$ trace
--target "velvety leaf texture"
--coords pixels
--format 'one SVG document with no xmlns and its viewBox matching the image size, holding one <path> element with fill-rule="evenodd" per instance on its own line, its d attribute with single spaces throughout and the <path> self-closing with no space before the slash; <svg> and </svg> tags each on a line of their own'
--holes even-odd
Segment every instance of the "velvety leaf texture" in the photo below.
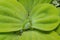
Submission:
<svg viewBox="0 0 60 40">
<path fill-rule="evenodd" d="M 26 10 L 29 12 L 33 9 L 31 8 L 34 8 L 35 5 L 45 3 L 49 3 L 53 0 L 18 0 L 18 2 L 22 3 Z"/>
<path fill-rule="evenodd" d="M 56 31 L 60 36 L 60 22 L 56 30 Z M 58 14 L 59 18 L 59 23 L 60 21 L 60 7 L 58 8 L 57 8 L 59 12 L 59 16 Z"/>
<path fill-rule="evenodd" d="M 57 10 L 53 5 L 47 4 L 40 4 L 42 5 L 38 5 L 34 7 L 30 14 L 30 17 L 32 25 L 31 27 L 42 30 L 47 31 L 53 30 L 54 29 L 58 26 L 59 22 L 58 20 L 59 18 L 58 14 L 59 14 Z"/>
<path fill-rule="evenodd" d="M 15 1 L 10 1 L 4 0 L 0 0 L 0 32 L 4 32 L 15 31 L 22 29 L 24 24 L 25 24 L 27 16 L 27 12 L 26 11 L 22 5 L 22 4 L 19 3 Z"/>
<path fill-rule="evenodd" d="M 60 27 L 58 26 L 60 22 L 60 16 L 57 8 L 51 4 L 49 3 L 53 0 L 0 0 L 0 40 L 60 40 L 60 34 L 59 36 L 60 32 Z"/>
<path fill-rule="evenodd" d="M 20 40 L 60 40 L 60 39 L 59 35 L 55 32 L 52 32 L 48 34 L 46 34 L 34 31 L 26 31 L 28 32 L 24 32 L 20 38 Z"/>
</svg>

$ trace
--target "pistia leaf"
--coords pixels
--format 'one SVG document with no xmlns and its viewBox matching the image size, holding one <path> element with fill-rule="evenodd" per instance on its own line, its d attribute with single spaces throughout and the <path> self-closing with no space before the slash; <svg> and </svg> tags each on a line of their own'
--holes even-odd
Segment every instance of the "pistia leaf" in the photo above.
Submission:
<svg viewBox="0 0 60 40">
<path fill-rule="evenodd" d="M 33 9 L 35 5 L 45 3 L 49 3 L 53 0 L 16 0 L 21 3 L 22 3 L 24 7 L 25 7 L 28 12 L 30 12 L 32 9 L 32 7 Z"/>
<path fill-rule="evenodd" d="M 60 40 L 60 36 L 55 32 L 52 32 L 48 34 L 43 33 L 35 31 L 25 31 L 27 32 L 23 32 L 23 33 L 20 37 L 19 36 L 20 40 L 25 40 L 23 39 L 28 40 Z"/>
<path fill-rule="evenodd" d="M 57 8 L 59 12 L 59 16 L 58 14 L 59 18 L 59 24 L 56 30 L 56 31 L 60 36 L 60 7 L 58 8 Z"/>
<path fill-rule="evenodd" d="M 23 5 L 27 11 L 31 11 L 32 6 L 33 2 L 33 0 L 18 0 L 19 3 L 23 4 Z"/>
<path fill-rule="evenodd" d="M 21 4 L 16 1 L 8 0 L 10 1 L 4 0 L 0 0 L 0 32 L 7 32 L 16 31 L 22 29 L 26 22 L 27 18 L 27 12 L 23 6 L 21 5 L 23 4 Z"/>
<path fill-rule="evenodd" d="M 49 3 L 53 0 L 34 0 L 33 5 L 34 6 L 38 4 Z"/>
<path fill-rule="evenodd" d="M 15 14 L 17 18 L 17 15 L 18 15 L 18 17 L 19 19 L 24 19 L 23 17 L 24 17 L 24 15 L 26 16 L 27 15 L 27 13 L 24 7 L 22 6 L 22 4 L 18 3 L 17 1 L 12 1 L 12 0 L 7 1 L 7 0 L 2 0 L 0 1 L 0 5 L 4 7 L 10 8 L 14 12 L 14 11 L 17 12 Z M 25 14 L 23 15 L 23 13 Z M 20 16 L 22 16 L 21 18 Z M 13 13 L 10 13 L 13 14 Z M 24 12 L 23 11 L 24 11 Z M 24 12 L 25 12 L 25 13 Z M 18 13 L 18 14 L 17 14 Z M 20 14 L 20 15 L 19 15 Z M 20 18 L 19 17 L 20 17 Z"/>
<path fill-rule="evenodd" d="M 59 16 L 58 14 L 59 18 L 59 22 L 60 20 L 60 7 L 57 8 L 59 12 Z"/>
<path fill-rule="evenodd" d="M 18 37 L 18 35 L 12 34 L 0 34 L 0 40 L 19 40 Z"/>
<path fill-rule="evenodd" d="M 30 14 L 31 25 L 32 23 L 31 27 L 41 30 L 46 31 L 50 31 L 54 29 L 58 26 L 59 22 L 58 20 L 59 18 L 58 19 L 59 15 L 58 17 L 59 14 L 57 10 L 53 5 L 49 4 L 43 4 L 39 5 L 38 3 L 38 5 L 34 7 Z"/>
<path fill-rule="evenodd" d="M 60 34 L 60 24 L 59 24 L 56 30 L 55 30 L 59 36 Z"/>
<path fill-rule="evenodd" d="M 60 40 L 60 37 L 54 29 L 56 29 L 58 26 L 60 22 L 59 21 L 59 15 L 58 17 L 59 14 L 57 9 L 55 8 L 57 7 L 52 6 L 54 5 L 48 4 L 52 1 L 50 0 L 0 0 L 0 40 Z"/>
</svg>

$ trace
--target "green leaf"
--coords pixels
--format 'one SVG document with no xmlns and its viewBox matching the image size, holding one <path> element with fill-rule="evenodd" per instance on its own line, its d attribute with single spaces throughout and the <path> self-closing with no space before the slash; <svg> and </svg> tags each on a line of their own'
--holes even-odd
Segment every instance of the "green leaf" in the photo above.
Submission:
<svg viewBox="0 0 60 40">
<path fill-rule="evenodd" d="M 43 33 L 35 31 L 26 31 L 25 33 L 24 31 L 22 35 L 21 35 L 19 40 L 60 40 L 60 36 L 55 32 L 52 32 L 48 34 Z"/>
<path fill-rule="evenodd" d="M 18 37 L 18 35 L 12 34 L 0 34 L 0 40 L 19 40 Z"/>
<path fill-rule="evenodd" d="M 50 31 L 54 29 L 58 26 L 59 22 L 58 19 L 59 15 L 58 17 L 59 14 L 58 11 L 53 5 L 49 4 L 43 4 L 39 5 L 38 3 L 38 5 L 34 7 L 30 14 L 31 25 L 32 23 L 31 27 L 41 30 L 46 31 Z"/>
<path fill-rule="evenodd" d="M 34 8 L 35 5 L 45 3 L 49 3 L 53 0 L 18 0 L 18 2 L 22 3 L 26 10 L 29 12 L 33 9 L 31 8 Z"/>
<path fill-rule="evenodd" d="M 21 5 L 23 4 L 21 4 L 16 1 L 8 0 L 10 1 L 4 0 L 0 0 L 0 32 L 5 32 L 16 31 L 22 29 L 26 22 L 27 18 L 27 12 L 23 6 Z"/>
<path fill-rule="evenodd" d="M 59 12 L 59 16 L 58 14 L 59 18 L 59 22 L 60 20 L 60 7 L 57 8 Z"/>
<path fill-rule="evenodd" d="M 59 14 L 59 22 L 60 20 L 60 7 L 58 8 Z"/>
<path fill-rule="evenodd" d="M 26 10 L 30 12 L 32 7 L 33 1 L 34 0 L 19 0 L 20 3 L 22 3 Z"/>
<path fill-rule="evenodd" d="M 56 31 L 60 36 L 60 22 L 56 30 Z M 60 7 L 58 8 L 57 8 L 59 12 L 59 16 L 58 14 L 59 18 L 59 23 L 60 21 Z"/>
<path fill-rule="evenodd" d="M 60 23 L 55 31 L 58 32 L 56 33 L 60 35 Z"/>
</svg>

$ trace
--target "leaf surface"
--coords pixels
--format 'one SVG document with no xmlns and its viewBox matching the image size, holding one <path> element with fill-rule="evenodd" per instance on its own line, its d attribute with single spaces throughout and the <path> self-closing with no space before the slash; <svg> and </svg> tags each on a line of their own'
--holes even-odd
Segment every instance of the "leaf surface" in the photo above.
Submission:
<svg viewBox="0 0 60 40">
<path fill-rule="evenodd" d="M 46 31 L 50 31 L 54 29 L 58 26 L 59 22 L 58 20 L 59 18 L 58 14 L 59 16 L 59 14 L 57 10 L 53 5 L 49 4 L 40 4 L 42 5 L 38 5 L 34 7 L 30 14 L 31 25 L 32 23 L 31 27 L 41 30 Z"/>
<path fill-rule="evenodd" d="M 40 33 L 42 32 L 32 31 L 28 31 L 24 32 L 20 38 L 20 40 L 60 40 L 60 36 L 55 32 L 52 32 L 48 34 Z"/>
<path fill-rule="evenodd" d="M 27 12 L 23 6 L 23 5 L 19 3 L 16 1 L 8 0 L 10 1 L 6 0 L 0 0 L 0 32 L 5 32 L 16 31 L 22 29 L 23 29 L 23 27 L 25 24 L 27 17 Z"/>
<path fill-rule="evenodd" d="M 23 5 L 28 12 L 29 13 L 32 9 L 33 8 L 35 7 L 33 6 L 37 6 L 35 5 L 45 3 L 49 3 L 53 0 L 16 0 L 19 2 L 22 4 L 23 4 Z"/>
</svg>

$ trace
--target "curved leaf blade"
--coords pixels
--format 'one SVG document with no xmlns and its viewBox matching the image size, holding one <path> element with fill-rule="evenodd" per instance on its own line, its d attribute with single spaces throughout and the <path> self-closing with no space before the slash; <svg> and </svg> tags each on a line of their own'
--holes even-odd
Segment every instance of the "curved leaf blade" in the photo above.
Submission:
<svg viewBox="0 0 60 40">
<path fill-rule="evenodd" d="M 18 40 L 18 35 L 12 34 L 0 34 L 0 40 Z"/>
<path fill-rule="evenodd" d="M 58 14 L 59 15 L 58 11 L 53 5 L 49 4 L 40 4 L 42 5 L 37 5 L 37 6 L 33 8 L 32 13 L 31 11 L 30 15 L 31 25 L 32 23 L 31 27 L 41 30 L 46 31 L 50 31 L 54 29 L 58 26 L 59 22 L 58 20 L 59 18 Z"/>
<path fill-rule="evenodd" d="M 16 0 L 19 2 L 22 4 L 23 4 L 23 5 L 28 12 L 30 12 L 32 9 L 32 7 L 33 9 L 35 5 L 45 3 L 49 3 L 53 0 Z"/>
<path fill-rule="evenodd" d="M 59 16 L 58 14 L 59 18 L 59 24 L 56 30 L 55 30 L 60 36 L 60 7 L 58 8 L 57 8 L 59 12 Z"/>
<path fill-rule="evenodd" d="M 23 33 L 21 37 L 20 38 L 19 36 L 20 40 L 26 40 L 24 39 L 29 40 L 60 40 L 60 36 L 59 35 L 58 36 L 56 32 L 52 32 L 48 34 L 40 33 L 42 32 L 32 31 L 27 31 Z"/>
<path fill-rule="evenodd" d="M 27 17 L 27 12 L 22 5 L 23 4 L 21 4 L 16 1 L 8 0 L 10 1 L 4 0 L 0 0 L 0 32 L 7 32 L 16 31 L 22 29 L 26 21 Z"/>
</svg>

